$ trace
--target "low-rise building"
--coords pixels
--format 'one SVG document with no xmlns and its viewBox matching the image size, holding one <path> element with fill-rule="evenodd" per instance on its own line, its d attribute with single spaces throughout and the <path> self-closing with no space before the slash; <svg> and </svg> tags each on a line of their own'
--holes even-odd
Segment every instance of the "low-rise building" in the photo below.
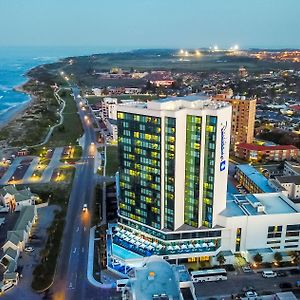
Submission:
<svg viewBox="0 0 300 300">
<path fill-rule="evenodd" d="M 125 89 L 124 93 L 127 94 L 140 94 L 142 90 L 141 88 L 133 87 L 125 87 Z"/>
<path fill-rule="evenodd" d="M 7 185 L 9 186 L 4 186 L 0 191 L 0 205 L 2 205 L 2 207 L 1 211 L 19 211 L 21 210 L 23 206 L 30 206 L 35 204 L 35 201 L 39 199 L 37 195 L 32 193 L 29 188 L 21 189 L 23 190 L 17 190 L 16 186 L 11 185 Z"/>
<path fill-rule="evenodd" d="M 292 162 L 286 161 L 284 163 L 283 175 L 287 176 L 290 175 L 300 175 L 300 164 L 296 162 Z"/>
<path fill-rule="evenodd" d="M 165 300 L 170 299 L 183 300 L 187 299 L 196 300 L 196 297 L 193 284 L 188 272 L 184 266 L 171 265 L 160 257 L 152 256 L 147 261 L 143 267 L 137 268 L 134 269 L 134 276 L 128 280 L 126 285 L 122 293 L 122 300 Z"/>
<path fill-rule="evenodd" d="M 286 192 L 288 197 L 293 200 L 295 200 L 300 199 L 300 175 L 294 175 L 290 176 L 279 176 L 275 178 L 275 179 L 281 187 L 285 189 Z"/>
<path fill-rule="evenodd" d="M 21 209 L 20 214 L 14 227 L 13 230 L 7 232 L 7 238 L 2 248 L 3 254 L 0 263 L 4 269 L 4 273 L 2 285 L 4 285 L 10 282 L 14 284 L 18 283 L 19 274 L 16 272 L 18 260 L 21 251 L 23 251 L 27 242 L 28 241 L 33 224 L 37 221 L 37 214 L 36 205 L 30 206 L 23 206 Z"/>
<path fill-rule="evenodd" d="M 264 161 L 281 161 L 295 159 L 298 157 L 298 152 L 299 152 L 298 148 L 292 145 L 271 145 L 269 146 L 252 144 L 248 143 L 241 143 L 236 145 L 235 152 L 235 156 L 244 160 L 249 161 L 257 162 Z"/>
<path fill-rule="evenodd" d="M 268 179 L 252 166 L 247 164 L 242 164 L 244 165 L 238 165 L 236 166 L 236 170 L 235 177 L 237 181 L 251 193 L 270 193 L 275 192 L 275 190 L 269 183 Z"/>
</svg>

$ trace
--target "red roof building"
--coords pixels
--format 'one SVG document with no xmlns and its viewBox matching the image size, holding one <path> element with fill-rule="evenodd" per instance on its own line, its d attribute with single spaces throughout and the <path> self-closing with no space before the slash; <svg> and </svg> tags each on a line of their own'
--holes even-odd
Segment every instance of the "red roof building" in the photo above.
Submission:
<svg viewBox="0 0 300 300">
<path fill-rule="evenodd" d="M 300 110 L 300 105 L 296 105 L 298 104 L 290 106 L 290 110 L 291 109 L 294 111 L 299 112 Z"/>
<path fill-rule="evenodd" d="M 248 161 L 277 161 L 290 160 L 298 157 L 299 149 L 292 145 L 277 145 L 271 146 L 259 145 L 246 143 L 236 144 L 235 152 L 235 156 Z"/>
</svg>

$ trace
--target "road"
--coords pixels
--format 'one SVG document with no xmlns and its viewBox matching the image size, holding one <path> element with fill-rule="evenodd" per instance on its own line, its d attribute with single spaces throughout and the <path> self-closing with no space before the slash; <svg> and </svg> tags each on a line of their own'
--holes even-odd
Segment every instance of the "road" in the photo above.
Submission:
<svg viewBox="0 0 300 300">
<path fill-rule="evenodd" d="M 265 292 L 280 292 L 281 290 L 279 284 L 283 282 L 291 282 L 294 286 L 296 281 L 300 279 L 300 274 L 294 275 L 289 274 L 287 277 L 265 278 L 262 277 L 260 273 L 256 273 L 228 272 L 228 280 L 225 281 L 215 282 L 195 283 L 195 287 L 197 299 L 207 299 L 211 297 L 215 297 L 227 299 L 230 298 L 231 294 L 236 295 L 242 293 L 242 289 L 246 287 L 253 287 L 257 291 L 259 295 Z"/>
<path fill-rule="evenodd" d="M 80 109 L 79 88 L 73 87 L 74 100 L 76 101 L 80 117 L 81 118 L 84 131 L 82 163 L 78 165 L 76 170 L 71 193 L 69 201 L 63 238 L 61 252 L 58 260 L 56 274 L 54 284 L 51 289 L 55 300 L 65 299 L 72 300 L 112 299 L 114 292 L 109 289 L 100 289 L 90 284 L 87 279 L 87 265 L 88 253 L 89 233 L 91 218 L 93 211 L 94 189 L 96 182 L 94 179 L 94 167 L 95 161 L 94 156 L 97 150 L 92 143 L 96 143 L 96 138 L 93 126 L 93 122 L 90 119 L 89 112 Z M 86 203 L 88 207 L 88 212 L 83 212 L 81 207 Z"/>
</svg>

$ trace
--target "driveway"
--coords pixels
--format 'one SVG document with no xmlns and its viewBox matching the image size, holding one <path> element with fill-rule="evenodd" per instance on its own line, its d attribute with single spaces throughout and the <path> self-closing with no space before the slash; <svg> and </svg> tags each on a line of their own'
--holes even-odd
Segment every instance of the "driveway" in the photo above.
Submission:
<svg viewBox="0 0 300 300">
<path fill-rule="evenodd" d="M 34 252 L 30 253 L 24 251 L 22 252 L 18 261 L 18 267 L 20 268 L 22 276 L 17 286 L 12 289 L 3 295 L 3 299 L 12 300 L 22 299 L 27 300 L 38 300 L 42 299 L 42 295 L 35 293 L 31 288 L 32 277 L 32 273 L 36 265 L 38 265 L 40 260 L 39 257 L 39 253 L 43 248 L 45 244 L 47 239 L 47 235 L 46 230 L 50 226 L 54 216 L 54 211 L 58 209 L 58 207 L 54 205 L 49 206 L 38 209 L 38 215 L 39 219 L 37 224 L 33 228 L 32 234 L 37 235 L 38 239 L 34 239 L 28 242 L 26 246 L 30 246 L 34 248 Z"/>
</svg>

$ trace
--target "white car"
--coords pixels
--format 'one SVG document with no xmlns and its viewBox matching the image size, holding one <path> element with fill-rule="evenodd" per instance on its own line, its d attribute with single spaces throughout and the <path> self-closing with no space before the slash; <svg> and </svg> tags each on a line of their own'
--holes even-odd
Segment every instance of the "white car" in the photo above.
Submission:
<svg viewBox="0 0 300 300">
<path fill-rule="evenodd" d="M 87 204 L 84 204 L 83 207 L 82 211 L 83 209 L 83 212 L 85 212 L 87 211 Z"/>
<path fill-rule="evenodd" d="M 251 270 L 250 266 L 246 266 L 242 267 L 243 272 L 246 273 L 252 272 L 252 268 Z"/>
<path fill-rule="evenodd" d="M 33 252 L 34 250 L 35 249 L 31 247 L 27 247 L 23 250 L 26 252 Z"/>
<path fill-rule="evenodd" d="M 256 298 L 258 296 L 257 292 L 253 290 L 248 290 L 250 291 L 245 292 L 245 297 L 250 298 Z"/>
<path fill-rule="evenodd" d="M 267 278 L 272 278 L 277 277 L 277 273 L 273 271 L 263 271 L 262 273 L 262 277 Z"/>
</svg>

